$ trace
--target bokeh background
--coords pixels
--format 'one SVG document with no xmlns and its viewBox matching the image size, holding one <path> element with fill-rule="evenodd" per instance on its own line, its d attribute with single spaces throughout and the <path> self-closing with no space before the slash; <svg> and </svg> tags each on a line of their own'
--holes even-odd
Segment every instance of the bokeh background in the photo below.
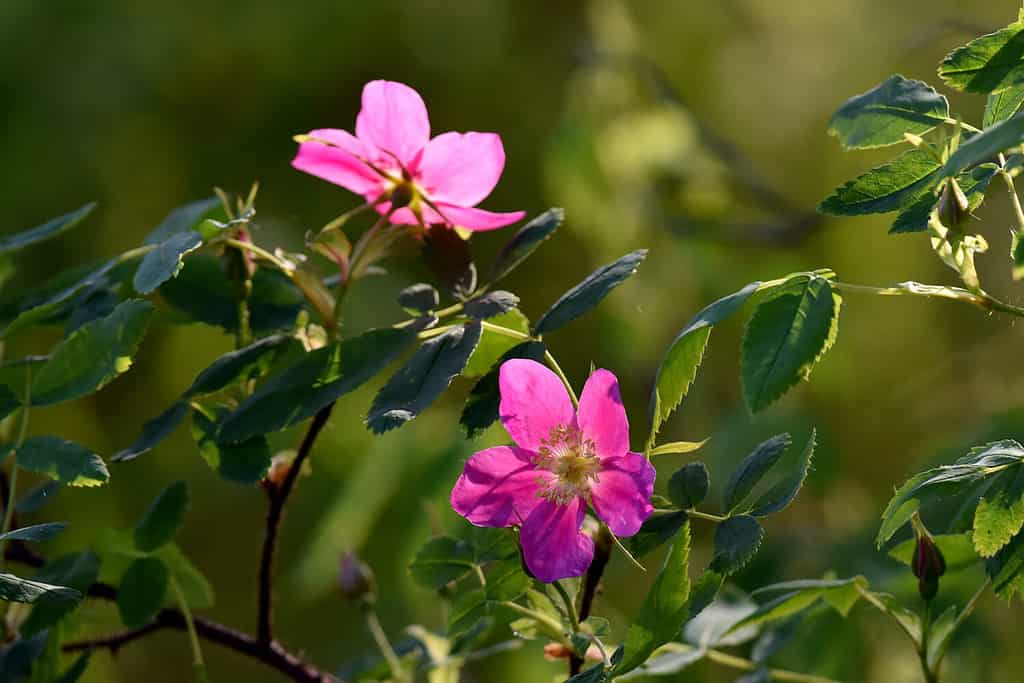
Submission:
<svg viewBox="0 0 1024 683">
<path fill-rule="evenodd" d="M 886 152 L 845 154 L 825 132 L 829 115 L 846 99 L 897 72 L 938 84 L 934 66 L 949 49 L 1017 18 L 1018 4 L 1009 0 L 722 0 L 718 2 L 591 0 L 207 2 L 151 3 L 5 0 L 0 7 L 0 231 L 15 232 L 96 198 L 101 208 L 84 227 L 25 255 L 14 286 L 30 286 L 69 266 L 132 248 L 176 205 L 209 195 L 212 185 L 239 192 L 260 180 L 257 240 L 298 248 L 304 235 L 357 202 L 344 191 L 290 169 L 294 134 L 318 127 L 352 128 L 363 83 L 376 77 L 405 81 L 424 94 L 435 130 L 494 130 L 502 134 L 508 155 L 506 174 L 485 207 L 496 210 L 566 208 L 567 224 L 508 284 L 533 317 L 593 268 L 640 246 L 652 249 L 640 272 L 595 312 L 552 337 L 551 346 L 572 378 L 582 382 L 591 361 L 619 375 L 640 443 L 648 393 L 662 351 L 684 322 L 704 304 L 753 280 L 816 267 L 833 266 L 842 281 L 881 285 L 902 280 L 953 283 L 922 236 L 887 237 L 887 217 L 819 221 L 812 209 L 834 186 L 885 158 Z M 1024 424 L 1018 363 L 1022 331 L 1012 321 L 949 303 L 850 294 L 843 307 L 838 344 L 806 383 L 754 418 L 741 405 L 738 375 L 739 320 L 717 329 L 697 383 L 663 439 L 712 439 L 701 455 L 720 484 L 750 446 L 782 430 L 802 441 L 816 425 L 821 443 L 814 471 L 795 505 L 768 523 L 768 542 L 736 582 L 741 588 L 835 572 L 867 574 L 875 585 L 910 599 L 914 587 L 905 570 L 872 548 L 878 517 L 894 486 L 919 469 L 991 437 L 1021 438 Z M 378 572 L 383 625 L 398 640 L 406 624 L 442 625 L 439 601 L 409 581 L 405 565 L 431 532 L 456 523 L 445 502 L 463 461 L 476 448 L 503 440 L 499 428 L 468 444 L 455 424 L 467 383 L 461 383 L 417 421 L 383 438 L 372 438 L 360 422 L 375 386 L 345 398 L 313 456 L 314 469 L 292 500 L 283 533 L 276 613 L 278 636 L 322 665 L 336 670 L 373 647 L 357 613 L 332 588 L 338 552 L 355 547 Z M 179 542 L 217 588 L 213 618 L 244 628 L 254 628 L 256 565 L 265 509 L 262 491 L 224 483 L 206 467 L 184 428 L 152 454 L 114 469 L 107 490 L 64 491 L 46 514 L 73 522 L 72 530 L 45 549 L 53 554 L 88 543 L 104 527 L 129 527 L 168 480 L 187 479 L 195 500 Z M 33 432 L 58 432 L 108 455 L 134 440 L 140 425 L 172 402 L 201 368 L 232 346 L 231 337 L 211 327 L 164 324 L 152 330 L 132 371 L 93 399 L 35 413 Z M 916 663 L 895 628 L 860 606 L 847 622 L 827 613 L 810 620 L 776 663 L 850 681 L 916 681 Z M 1016 643 L 1016 611 L 989 597 L 946 664 L 957 680 L 1018 681 L 1022 654 Z M 181 633 L 162 633 L 111 656 L 98 653 L 86 681 L 180 681 L 191 675 L 187 645 Z M 417 278 L 414 247 L 406 244 L 389 276 L 363 281 L 345 313 L 351 330 L 397 320 L 396 291 Z M 995 190 L 979 214 L 993 250 L 980 261 L 985 288 L 1013 303 L 1024 298 L 1009 278 L 1005 252 L 1010 215 L 1004 194 Z M 550 681 L 564 667 L 543 661 L 535 643 L 467 670 L 468 682 Z M 616 557 L 597 611 L 613 618 L 634 613 L 649 582 Z M 213 680 L 275 681 L 278 676 L 212 644 L 205 647 Z M 113 607 L 88 604 L 81 619 L 90 633 L 118 628 Z M 674 681 L 734 681 L 738 673 L 702 663 Z M 499 232 L 473 238 L 474 253 L 485 265 L 508 236 Z M 955 112 L 978 122 L 983 99 L 951 96 Z M 58 331 L 25 337 L 11 355 L 46 349 Z M 969 595 L 977 574 L 943 582 L 950 597 Z M 696 527 L 697 563 L 707 560 L 710 528 Z M 658 464 L 663 481 L 683 459 L 671 457 Z M 291 448 L 298 434 L 275 435 L 275 447 Z"/>
</svg>

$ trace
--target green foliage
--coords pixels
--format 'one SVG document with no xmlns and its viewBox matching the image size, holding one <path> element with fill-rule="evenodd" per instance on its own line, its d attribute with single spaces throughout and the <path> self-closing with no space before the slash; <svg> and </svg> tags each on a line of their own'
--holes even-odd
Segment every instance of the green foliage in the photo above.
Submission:
<svg viewBox="0 0 1024 683">
<path fill-rule="evenodd" d="M 150 451 L 172 434 L 190 410 L 188 404 L 182 400 L 173 405 L 162 414 L 146 422 L 143 426 L 141 435 L 132 445 L 118 452 L 111 458 L 113 462 L 122 462 L 131 460 Z"/>
<path fill-rule="evenodd" d="M 191 202 L 173 209 L 154 230 L 149 233 L 143 243 L 147 245 L 158 245 L 177 235 L 186 234 L 193 231 L 203 219 L 214 214 L 222 202 L 216 197 L 209 197 L 204 199 Z"/>
<path fill-rule="evenodd" d="M 441 536 L 431 540 L 418 551 L 409 569 L 414 580 L 426 588 L 439 589 L 452 581 L 458 580 L 472 571 L 475 565 L 472 547 L 467 542 L 447 536 Z"/>
<path fill-rule="evenodd" d="M 103 485 L 109 480 L 109 472 L 102 458 L 84 447 L 53 435 L 28 438 L 16 453 L 17 464 L 23 469 L 44 475 L 61 483 L 75 487 L 91 487 Z"/>
<path fill-rule="evenodd" d="M 637 534 L 628 539 L 630 553 L 636 557 L 641 557 L 656 549 L 676 536 L 677 532 L 686 524 L 688 518 L 685 512 L 680 511 L 672 513 L 651 515 L 643 524 Z"/>
<path fill-rule="evenodd" d="M 48 540 L 60 534 L 69 524 L 62 522 L 54 522 L 22 527 L 6 533 L 0 534 L 0 541 L 10 541 L 14 540 L 38 542 Z"/>
<path fill-rule="evenodd" d="M 799 381 L 807 379 L 812 369 L 834 343 L 838 332 L 838 319 L 842 300 L 826 277 L 815 274 L 794 276 L 774 290 L 769 298 L 758 305 L 747 326 L 742 345 L 741 366 L 744 398 L 751 412 L 759 412 L 775 401 Z"/>
<path fill-rule="evenodd" d="M 500 280 L 509 274 L 523 262 L 546 240 L 555 232 L 564 220 L 564 210 L 560 208 L 552 208 L 530 221 L 520 229 L 499 253 L 492 267 L 489 278 L 492 283 Z"/>
<path fill-rule="evenodd" d="M 949 107 L 947 99 L 924 82 L 907 79 L 897 74 L 874 88 L 847 101 L 832 117 L 828 132 L 837 137 L 845 149 L 867 149 L 905 142 L 904 133 L 921 135 L 941 124 L 949 117 Z"/>
<path fill-rule="evenodd" d="M 283 334 L 264 337 L 241 349 L 224 354 L 200 373 L 182 398 L 186 399 L 216 392 L 233 385 L 265 374 L 275 359 L 298 348 L 299 344 L 295 338 Z"/>
<path fill-rule="evenodd" d="M 816 431 L 812 430 L 809 440 L 795 462 L 787 463 L 784 459 L 779 463 L 780 467 L 775 469 L 781 469 L 782 473 L 778 480 L 765 491 L 757 495 L 751 514 L 755 516 L 763 516 L 779 512 L 787 507 L 793 500 L 801 488 L 810 469 L 816 443 Z"/>
<path fill-rule="evenodd" d="M 183 260 L 184 256 L 200 248 L 203 243 L 202 235 L 195 231 L 176 233 L 160 244 L 144 256 L 134 279 L 135 290 L 141 294 L 147 294 L 151 293 L 168 280 L 177 276 L 183 266 Z"/>
<path fill-rule="evenodd" d="M 780 459 L 792 443 L 792 439 L 788 433 L 774 436 L 758 445 L 739 465 L 730 477 L 723 494 L 724 506 L 727 510 L 733 511 L 739 508 L 747 499 L 752 492 L 754 488 Z"/>
<path fill-rule="evenodd" d="M 154 307 L 147 301 L 131 300 L 121 304 L 108 316 L 83 326 L 58 345 L 34 378 L 31 390 L 32 404 L 40 406 L 50 405 L 83 397 L 97 391 L 131 367 L 133 357 L 147 329 Z"/>
<path fill-rule="evenodd" d="M 925 192 L 914 202 L 900 212 L 889 230 L 889 234 L 899 234 L 928 231 L 931 214 L 940 205 L 940 198 L 931 192 Z M 985 198 L 985 193 L 998 168 L 995 164 L 982 164 L 957 175 L 957 182 L 967 201 L 966 213 L 972 213 L 980 207 Z"/>
<path fill-rule="evenodd" d="M 939 173 L 943 166 L 928 150 L 917 148 L 905 152 L 894 159 L 873 169 L 838 188 L 818 206 L 818 210 L 823 213 L 838 216 L 852 216 L 895 211 L 906 207 L 936 184 L 940 177 Z"/>
<path fill-rule="evenodd" d="M 662 425 L 680 404 L 687 394 L 702 360 L 713 326 L 733 315 L 760 287 L 759 281 L 747 285 L 739 291 L 718 300 L 705 308 L 686 324 L 666 351 L 658 370 L 650 400 L 649 408 L 651 425 L 648 447 L 653 446 L 654 440 Z"/>
<path fill-rule="evenodd" d="M 992 557 L 1014 537 L 1024 526 L 1024 469 L 1017 467 L 1013 471 L 1007 472 L 997 478 L 993 485 L 979 501 L 975 512 L 973 526 L 973 538 L 975 547 L 979 555 L 984 558 Z"/>
<path fill-rule="evenodd" d="M 461 373 L 480 340 L 482 328 L 478 321 L 453 328 L 445 333 L 424 342 L 408 362 L 384 385 L 375 398 L 366 419 L 367 426 L 379 435 L 415 418 L 441 395 L 455 377 Z"/>
<path fill-rule="evenodd" d="M 57 236 L 76 226 L 96 208 L 96 202 L 91 202 L 75 210 L 29 230 L 2 238 L 0 238 L 0 255 L 16 252 L 25 248 L 42 242 Z"/>
<path fill-rule="evenodd" d="M 187 484 L 181 480 L 171 484 L 158 495 L 135 528 L 134 533 L 135 546 L 141 551 L 149 553 L 158 549 L 171 541 L 183 522 L 184 516 L 189 504 L 189 494 Z"/>
<path fill-rule="evenodd" d="M 690 581 L 688 575 L 690 544 L 690 534 L 689 525 L 685 525 L 677 534 L 668 555 L 637 616 L 631 625 L 626 636 L 622 658 L 612 671 L 616 676 L 632 670 L 643 664 L 658 647 L 676 638 L 689 614 Z"/>
<path fill-rule="evenodd" d="M 472 438 L 491 425 L 499 418 L 500 395 L 499 390 L 499 373 L 501 365 L 508 360 L 515 358 L 525 358 L 540 362 L 544 360 L 545 348 L 541 342 L 527 341 L 514 346 L 493 363 L 491 369 L 475 384 L 468 397 L 460 418 L 460 423 L 465 429 L 468 437 Z M 486 331 L 470 363 L 472 363 L 487 338 Z"/>
<path fill-rule="evenodd" d="M 1024 81 L 1024 24 L 1019 20 L 996 32 L 984 35 L 953 51 L 945 57 L 939 68 L 939 76 L 950 86 L 962 91 L 982 94 L 1000 91 Z"/>
<path fill-rule="evenodd" d="M 980 163 L 990 161 L 999 154 L 1010 148 L 1017 146 L 1024 140 L 1024 116 L 1017 115 L 994 125 L 960 145 L 942 167 L 942 176 L 947 177 L 954 176 L 967 168 Z"/>
<path fill-rule="evenodd" d="M 253 484 L 259 482 L 266 476 L 271 464 L 272 456 L 266 436 L 259 435 L 237 442 L 221 442 L 217 440 L 222 419 L 229 413 L 226 407 L 216 407 L 209 409 L 197 404 L 192 413 L 192 435 L 199 449 L 200 454 L 210 467 L 226 480 L 241 484 Z"/>
<path fill-rule="evenodd" d="M 77 590 L 84 596 L 92 584 L 97 580 L 100 564 L 99 558 L 91 552 L 82 552 L 58 557 L 46 563 L 42 569 L 34 576 L 32 580 Z M 21 627 L 22 634 L 29 636 L 50 629 L 76 610 L 80 603 L 72 601 L 37 603 Z"/>
<path fill-rule="evenodd" d="M 647 250 L 642 249 L 630 253 L 594 271 L 583 280 L 560 297 L 541 317 L 534 326 L 533 333 L 538 336 L 552 332 L 593 309 L 614 289 L 635 273 L 640 263 L 647 256 Z"/>
<path fill-rule="evenodd" d="M 515 309 L 519 302 L 519 297 L 510 292 L 502 290 L 496 290 L 477 297 L 465 303 L 463 307 L 464 313 L 469 317 L 482 320 L 501 315 Z"/>
<path fill-rule="evenodd" d="M 169 591 L 170 575 L 166 565 L 157 557 L 142 557 L 132 562 L 121 579 L 117 599 L 118 610 L 123 624 L 128 628 L 137 628 L 151 620 L 161 608 Z"/>
<path fill-rule="evenodd" d="M 55 605 L 63 605 L 77 603 L 82 597 L 82 593 L 74 589 L 21 578 L 12 574 L 0 573 L 0 600 L 11 602 L 28 603 L 42 602 Z"/>
<path fill-rule="evenodd" d="M 425 283 L 416 283 L 400 291 L 397 299 L 400 306 L 410 312 L 419 314 L 426 313 L 435 309 L 439 304 L 440 299 L 438 291 L 432 285 Z"/>
<path fill-rule="evenodd" d="M 482 330 L 481 338 L 461 375 L 468 378 L 481 377 L 491 371 L 502 356 L 515 347 L 523 343 L 523 339 L 488 328 Z M 493 318 L 488 322 L 527 335 L 529 331 L 529 322 L 519 309 L 512 309 Z"/>
<path fill-rule="evenodd" d="M 1019 112 L 1024 101 L 1024 84 L 1018 84 L 990 94 L 987 100 L 983 116 L 983 128 L 989 128 L 994 125 L 1010 118 Z"/>
<path fill-rule="evenodd" d="M 757 552 L 764 537 L 764 530 L 758 521 L 750 515 L 731 516 L 716 527 L 714 537 L 714 553 L 710 568 L 714 573 L 726 575 L 732 574 L 743 568 Z"/>
<path fill-rule="evenodd" d="M 822 599 L 840 614 L 845 617 L 860 598 L 860 590 L 866 590 L 868 585 L 864 577 L 859 576 L 844 580 L 832 579 L 794 581 L 771 585 L 758 590 L 754 595 L 778 593 L 783 594 L 762 604 L 751 614 L 732 625 L 729 630 L 731 632 L 780 620 L 804 611 Z"/>
<path fill-rule="evenodd" d="M 702 503 L 708 493 L 710 482 L 710 476 L 706 466 L 699 462 L 692 462 L 685 465 L 672 474 L 668 486 L 669 497 L 676 506 L 682 509 L 692 508 Z"/>
</svg>

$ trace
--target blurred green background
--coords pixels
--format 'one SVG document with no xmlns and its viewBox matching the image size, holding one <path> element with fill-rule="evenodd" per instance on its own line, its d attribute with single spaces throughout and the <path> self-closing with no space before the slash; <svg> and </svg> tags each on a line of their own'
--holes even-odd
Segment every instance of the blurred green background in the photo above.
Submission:
<svg viewBox="0 0 1024 683">
<path fill-rule="evenodd" d="M 363 82 L 382 77 L 417 87 L 427 102 L 434 130 L 494 130 L 504 138 L 508 159 L 503 181 L 483 206 L 497 211 L 565 206 L 567 221 L 561 232 L 507 282 L 533 318 L 591 269 L 639 246 L 653 250 L 638 274 L 595 312 L 551 338 L 551 345 L 572 379 L 581 383 L 591 362 L 618 373 L 640 444 L 650 386 L 663 348 L 694 311 L 750 281 L 816 267 L 833 266 L 842 281 L 881 285 L 903 280 L 954 283 L 920 236 L 887 237 L 887 217 L 818 221 L 807 213 L 836 185 L 884 159 L 887 151 L 845 155 L 825 132 L 829 115 L 846 99 L 897 72 L 938 84 L 934 66 L 948 50 L 1016 18 L 1018 3 L 941 0 L 499 1 L 126 3 L 116 0 L 5 0 L 0 9 L 0 148 L 6 169 L 0 188 L 0 226 L 12 233 L 96 198 L 102 207 L 83 228 L 26 254 L 14 286 L 36 285 L 59 269 L 132 248 L 175 206 L 208 195 L 213 185 L 240 192 L 259 179 L 257 241 L 299 249 L 303 235 L 358 202 L 345 191 L 290 169 L 294 134 L 318 127 L 352 128 Z M 914 471 L 992 436 L 1021 438 L 1023 380 L 1015 371 L 1022 335 L 1013 321 L 949 303 L 850 295 L 845 301 L 838 344 L 806 383 L 756 418 L 746 413 L 739 395 L 737 320 L 716 331 L 701 376 L 662 439 L 712 439 L 703 454 L 719 484 L 752 444 L 783 430 L 802 442 L 816 425 L 821 443 L 815 470 L 796 504 L 768 523 L 768 541 L 753 565 L 736 579 L 741 588 L 823 573 L 866 573 L 877 586 L 911 599 L 909 573 L 872 549 L 877 519 L 893 487 Z M 462 382 L 423 417 L 387 437 L 372 439 L 360 422 L 375 386 L 343 399 L 289 508 L 281 548 L 276 613 L 278 637 L 331 670 L 373 648 L 358 613 L 333 590 L 337 554 L 355 547 L 379 574 L 383 626 L 397 639 L 406 624 L 442 625 L 439 600 L 410 583 L 404 567 L 430 532 L 456 523 L 445 501 L 464 459 L 476 449 L 505 439 L 499 428 L 468 444 L 455 424 L 468 383 Z M 114 467 L 108 489 L 64 491 L 46 516 L 73 521 L 72 530 L 45 550 L 54 554 L 86 544 L 104 527 L 129 527 L 169 480 L 183 478 L 192 486 L 194 505 L 179 541 L 218 591 L 211 617 L 247 630 L 254 629 L 256 567 L 266 505 L 262 491 L 224 483 L 206 467 L 185 429 L 145 458 Z M 33 432 L 56 432 L 108 455 L 132 442 L 142 422 L 163 410 L 233 339 L 211 327 L 162 325 L 150 331 L 133 371 L 91 400 L 37 412 Z M 895 629 L 861 606 L 847 622 L 826 614 L 808 621 L 776 663 L 851 681 L 917 681 L 916 662 Z M 1015 647 L 1014 612 L 988 597 L 975 624 L 959 637 L 946 669 L 960 680 L 1017 681 L 1023 654 Z M 110 656 L 98 653 L 86 681 L 180 681 L 191 675 L 186 640 L 181 633 L 161 633 Z M 416 278 L 415 249 L 407 243 L 389 277 L 363 281 L 350 298 L 346 323 L 353 331 L 402 317 L 393 295 Z M 1024 299 L 1007 275 L 1009 209 L 1003 193 L 995 190 L 979 214 L 993 250 L 979 264 L 986 289 L 1015 304 Z M 537 643 L 467 670 L 467 682 L 550 681 L 565 667 L 542 660 Z M 615 558 L 596 611 L 620 623 L 637 608 L 650 580 Z M 212 644 L 205 647 L 212 680 L 274 681 L 278 676 Z M 82 610 L 82 628 L 91 633 L 117 630 L 116 611 L 92 602 Z M 731 681 L 739 674 L 703 663 L 674 681 Z M 475 236 L 478 261 L 486 265 L 510 232 Z M 10 355 L 44 351 L 60 334 L 55 330 L 24 338 Z M 983 98 L 955 96 L 953 109 L 979 122 Z M 949 596 L 969 595 L 977 575 L 944 581 Z M 708 559 L 709 527 L 696 527 L 697 564 Z M 669 457 L 658 465 L 663 481 L 683 459 Z M 293 448 L 297 433 L 274 435 L 277 448 Z"/>
</svg>

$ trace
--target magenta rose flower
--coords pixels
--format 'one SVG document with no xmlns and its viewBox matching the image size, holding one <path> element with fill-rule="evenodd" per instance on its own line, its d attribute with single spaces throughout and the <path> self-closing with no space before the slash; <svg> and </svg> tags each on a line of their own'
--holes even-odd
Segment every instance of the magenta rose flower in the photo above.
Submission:
<svg viewBox="0 0 1024 683">
<path fill-rule="evenodd" d="M 652 512 L 651 498 L 655 476 L 655 469 L 643 455 L 630 451 L 628 422 L 615 375 L 606 370 L 596 370 L 586 382 L 576 411 L 564 385 L 552 371 L 532 360 L 516 359 L 505 362 L 499 370 L 500 418 L 516 445 L 495 447 L 478 452 L 469 459 L 451 494 L 452 508 L 474 525 L 492 527 L 519 526 L 524 559 L 531 573 L 544 583 L 584 574 L 595 553 L 592 539 L 581 531 L 588 504 L 616 536 L 633 536 Z"/>
<path fill-rule="evenodd" d="M 505 157 L 502 140 L 497 134 L 474 132 L 463 133 L 449 132 L 430 138 L 430 125 L 424 101 L 415 90 L 401 83 L 379 80 L 365 84 L 362 95 L 362 108 L 357 117 L 354 135 L 339 129 L 315 129 L 302 139 L 293 167 L 360 194 L 383 214 L 391 213 L 391 222 L 401 224 L 449 224 L 476 231 L 503 227 L 524 218 L 525 212 L 495 213 L 474 207 L 492 192 L 503 172 Z"/>
</svg>

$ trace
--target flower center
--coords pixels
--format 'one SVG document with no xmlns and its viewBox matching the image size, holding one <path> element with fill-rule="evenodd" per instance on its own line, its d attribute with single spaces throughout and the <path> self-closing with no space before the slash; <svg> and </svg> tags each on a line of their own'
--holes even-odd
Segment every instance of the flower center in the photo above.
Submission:
<svg viewBox="0 0 1024 683">
<path fill-rule="evenodd" d="M 561 425 L 551 429 L 549 436 L 542 441 L 534 461 L 535 467 L 551 472 L 556 476 L 553 480 L 543 482 L 538 495 L 558 505 L 565 505 L 578 497 L 587 497 L 593 482 L 597 481 L 600 464 L 592 441 L 584 437 L 577 427 Z"/>
</svg>

